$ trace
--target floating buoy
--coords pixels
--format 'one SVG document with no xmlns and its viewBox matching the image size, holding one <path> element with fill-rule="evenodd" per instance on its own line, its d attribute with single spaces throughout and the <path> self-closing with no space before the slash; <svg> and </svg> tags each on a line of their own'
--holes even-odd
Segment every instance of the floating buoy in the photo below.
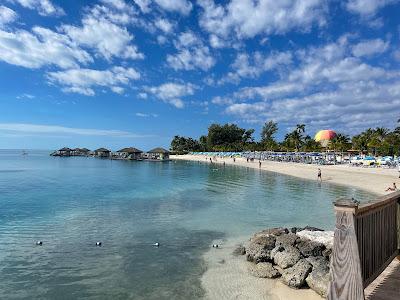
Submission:
<svg viewBox="0 0 400 300">
<path fill-rule="evenodd" d="M 99 247 L 103 246 L 102 245 L 102 242 L 98 242 L 100 241 L 96 242 L 96 246 Z"/>
<path fill-rule="evenodd" d="M 219 245 L 217 244 L 213 244 L 212 247 L 215 248 L 219 248 Z"/>
<path fill-rule="evenodd" d="M 36 242 L 36 245 L 41 246 L 43 245 L 43 242 L 39 240 L 39 241 Z"/>
<path fill-rule="evenodd" d="M 161 245 L 157 242 L 153 244 L 153 246 L 158 247 Z"/>
</svg>

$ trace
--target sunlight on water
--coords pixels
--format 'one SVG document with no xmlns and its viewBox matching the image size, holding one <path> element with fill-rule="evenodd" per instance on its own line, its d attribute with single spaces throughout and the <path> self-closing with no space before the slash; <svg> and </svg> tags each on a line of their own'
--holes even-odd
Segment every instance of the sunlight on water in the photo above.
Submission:
<svg viewBox="0 0 400 300">
<path fill-rule="evenodd" d="M 200 285 L 200 276 L 205 271 L 201 256 L 210 246 L 213 239 L 249 235 L 257 230 L 274 226 L 294 226 L 311 225 L 331 229 L 334 221 L 332 202 L 337 197 L 348 196 L 363 200 L 371 199 L 373 195 L 350 188 L 318 183 L 276 174 L 236 167 L 215 167 L 195 162 L 144 162 L 114 161 L 91 158 L 51 158 L 48 151 L 30 151 L 28 155 L 22 156 L 20 151 L 4 151 L 0 152 L 0 299 L 42 298 L 51 299 L 61 298 L 70 299 L 81 297 L 96 299 L 188 299 L 201 298 L 204 293 Z M 43 246 L 35 246 L 37 240 L 43 241 Z M 102 247 L 95 247 L 96 241 L 102 241 Z M 158 241 L 162 246 L 157 248 L 151 245 Z"/>
</svg>

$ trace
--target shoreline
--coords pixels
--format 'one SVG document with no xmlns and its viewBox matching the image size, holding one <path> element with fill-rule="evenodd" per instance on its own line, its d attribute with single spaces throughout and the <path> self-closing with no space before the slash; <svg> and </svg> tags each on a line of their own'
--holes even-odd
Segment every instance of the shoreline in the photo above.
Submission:
<svg viewBox="0 0 400 300">
<path fill-rule="evenodd" d="M 318 168 L 320 168 L 322 173 L 322 181 L 327 183 L 354 187 L 372 193 L 379 195 L 383 195 L 389 193 L 384 190 L 394 182 L 400 187 L 400 178 L 397 169 L 373 168 L 352 167 L 347 165 L 313 165 L 297 163 L 278 162 L 268 161 L 263 161 L 260 169 L 258 161 L 248 162 L 243 158 L 237 158 L 235 163 L 232 158 L 217 158 L 217 161 L 213 161 L 213 164 L 223 164 L 224 161 L 226 165 L 238 166 L 272 172 L 296 177 L 316 181 Z M 169 157 L 173 160 L 197 161 L 211 163 L 205 160 L 205 156 L 201 155 L 172 155 Z"/>
<path fill-rule="evenodd" d="M 254 299 L 277 300 L 293 299 L 306 300 L 319 300 L 324 299 L 311 289 L 293 289 L 283 284 L 280 280 L 272 279 L 256 278 L 249 273 L 248 269 L 251 263 L 241 256 L 235 256 L 231 254 L 238 244 L 246 244 L 251 236 L 229 238 L 212 242 L 223 246 L 218 249 L 212 248 L 203 255 L 207 268 L 201 279 L 201 283 L 206 292 L 206 299 Z M 398 173 L 396 169 L 361 168 L 342 165 L 311 165 L 294 163 L 263 161 L 260 169 L 258 161 L 248 162 L 243 158 L 236 158 L 235 162 L 230 158 L 218 158 L 213 163 L 244 167 L 283 174 L 309 180 L 317 180 L 317 172 L 319 167 L 322 172 L 322 181 L 327 183 L 354 187 L 380 196 L 386 194 L 385 188 L 394 182 L 399 183 Z M 206 162 L 205 156 L 196 155 L 182 155 L 180 156 L 171 156 L 171 160 L 181 160 Z"/>
</svg>

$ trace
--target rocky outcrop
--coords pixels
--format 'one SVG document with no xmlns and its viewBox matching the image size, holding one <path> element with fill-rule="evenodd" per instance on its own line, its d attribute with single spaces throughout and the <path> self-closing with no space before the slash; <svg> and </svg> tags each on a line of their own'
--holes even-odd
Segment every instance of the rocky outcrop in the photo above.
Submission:
<svg viewBox="0 0 400 300">
<path fill-rule="evenodd" d="M 257 234 L 250 240 L 250 244 L 246 250 L 246 254 L 247 260 L 257 263 L 262 262 L 266 262 L 271 261 L 271 251 L 275 246 L 276 238 L 274 235 L 267 233 Z"/>
<path fill-rule="evenodd" d="M 284 269 L 290 267 L 294 265 L 300 260 L 301 256 L 300 251 L 296 248 L 292 246 L 288 246 L 282 247 L 283 246 L 278 246 L 278 248 L 276 252 L 274 252 L 274 258 L 273 256 L 274 262 L 275 264 Z"/>
<path fill-rule="evenodd" d="M 305 260 L 306 259 L 300 259 L 294 266 L 287 269 L 283 271 L 282 278 L 283 282 L 289 286 L 295 288 L 299 288 L 303 287 L 306 281 L 307 276 L 309 275 L 312 269 L 312 265 Z"/>
<path fill-rule="evenodd" d="M 233 252 L 238 255 L 245 251 L 247 260 L 256 263 L 249 268 L 249 272 L 254 276 L 264 278 L 276 278 L 281 276 L 284 283 L 293 288 L 305 288 L 309 287 L 325 298 L 326 296 L 329 283 L 329 266 L 333 243 L 333 232 L 327 232 L 317 228 L 308 226 L 302 228 L 294 227 L 289 230 L 285 228 L 275 228 L 267 229 L 257 233 L 250 239 L 249 244 L 246 249 L 239 247 Z"/>
<path fill-rule="evenodd" d="M 250 274 L 256 277 L 265 278 L 276 278 L 280 276 L 281 275 L 279 271 L 275 268 L 273 267 L 272 263 L 265 262 L 261 262 L 249 268 Z"/>
</svg>

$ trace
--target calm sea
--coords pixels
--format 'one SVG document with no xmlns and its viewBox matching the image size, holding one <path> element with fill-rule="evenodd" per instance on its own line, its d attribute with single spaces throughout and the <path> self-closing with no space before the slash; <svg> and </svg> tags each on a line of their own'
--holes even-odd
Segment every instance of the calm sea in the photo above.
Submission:
<svg viewBox="0 0 400 300">
<path fill-rule="evenodd" d="M 196 299 L 205 295 L 200 283 L 200 278 L 205 269 L 202 254 L 209 249 L 213 240 L 248 235 L 263 228 L 275 226 L 298 226 L 311 225 L 326 228 L 332 228 L 334 221 L 332 201 L 339 196 L 351 196 L 361 199 L 370 199 L 372 195 L 350 188 L 314 182 L 276 174 L 238 167 L 225 167 L 193 162 L 149 162 L 115 161 L 92 158 L 65 158 L 49 157 L 49 151 L 30 151 L 24 156 L 17 150 L 0 150 L 0 299 L 128 299 Z M 43 241 L 43 246 L 35 246 L 37 240 Z M 97 241 L 102 241 L 102 247 L 94 246 Z M 156 242 L 162 245 L 158 248 L 151 245 Z"/>
</svg>

